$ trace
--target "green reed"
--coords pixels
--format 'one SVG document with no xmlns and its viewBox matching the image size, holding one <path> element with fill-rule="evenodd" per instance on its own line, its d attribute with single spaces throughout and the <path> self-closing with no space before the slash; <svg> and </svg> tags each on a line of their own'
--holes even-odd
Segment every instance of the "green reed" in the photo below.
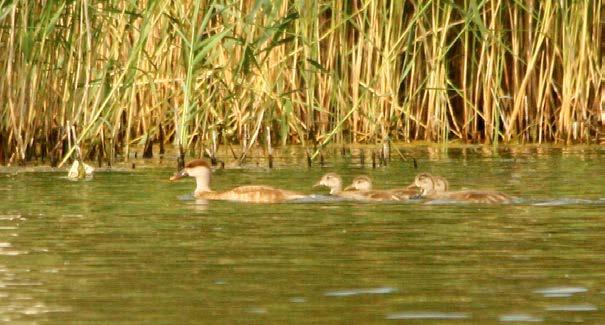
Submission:
<svg viewBox="0 0 605 325">
<path fill-rule="evenodd" d="M 254 146 L 265 146 L 269 137 L 276 145 L 303 144 L 314 159 L 329 143 L 364 143 L 382 145 L 390 142 L 424 140 L 446 143 L 456 141 L 475 143 L 596 142 L 604 138 L 605 102 L 603 80 L 603 4 L 599 1 L 545 1 L 507 2 L 498 0 L 430 1 L 336 1 L 201 0 L 97 1 L 88 0 L 44 2 L 0 0 L 0 69 L 0 163 L 47 159 L 53 164 L 64 164 L 80 147 L 83 158 L 110 163 L 114 158 L 129 159 L 133 146 L 142 147 L 146 157 L 153 155 L 153 147 L 171 143 L 194 156 L 214 155 L 219 145 L 240 146 L 233 158 L 243 161 Z M 77 137 L 71 142 L 69 131 L 73 126 Z"/>
</svg>

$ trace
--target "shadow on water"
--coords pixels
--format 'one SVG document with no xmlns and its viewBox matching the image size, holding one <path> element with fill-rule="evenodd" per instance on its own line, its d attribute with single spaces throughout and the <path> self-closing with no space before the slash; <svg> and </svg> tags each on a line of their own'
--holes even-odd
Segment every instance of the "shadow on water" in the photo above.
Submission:
<svg viewBox="0 0 605 325">
<path fill-rule="evenodd" d="M 93 180 L 76 182 L 66 180 L 63 173 L 50 170 L 25 172 L 16 169 L 0 170 L 0 319 L 7 322 L 180 322 L 243 321 L 268 323 L 315 322 L 379 323 L 388 320 L 488 323 L 555 322 L 604 323 L 605 289 L 604 195 L 603 169 L 605 154 L 601 149 L 572 152 L 563 150 L 540 153 L 533 149 L 528 152 L 491 154 L 451 150 L 447 152 L 415 151 L 419 166 L 417 170 L 406 161 L 393 160 L 387 167 L 373 169 L 330 159 L 326 168 L 289 167 L 276 160 L 277 169 L 249 168 L 218 170 L 213 173 L 213 189 L 222 190 L 246 184 L 264 184 L 303 192 L 311 196 L 296 202 L 268 205 L 196 200 L 192 195 L 194 181 L 168 182 L 173 169 L 160 167 L 99 172 Z M 401 203 L 376 203 L 348 201 L 328 196 L 326 190 L 311 187 L 325 172 L 337 172 L 348 182 L 360 173 L 371 176 L 377 189 L 406 186 L 421 171 L 446 176 L 453 189 L 484 188 L 502 191 L 520 199 L 512 204 L 496 205 L 417 201 Z"/>
</svg>

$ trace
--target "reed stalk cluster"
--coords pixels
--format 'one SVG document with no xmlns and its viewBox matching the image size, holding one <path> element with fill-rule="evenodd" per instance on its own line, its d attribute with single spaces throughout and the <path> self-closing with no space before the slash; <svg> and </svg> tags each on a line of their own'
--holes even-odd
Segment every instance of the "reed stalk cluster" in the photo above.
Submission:
<svg viewBox="0 0 605 325">
<path fill-rule="evenodd" d="M 154 145 L 162 151 L 164 145 L 172 144 L 196 155 L 205 152 L 211 155 L 219 145 L 240 145 L 243 157 L 252 146 L 265 145 L 268 138 L 274 145 L 301 144 L 313 154 L 329 143 L 378 143 L 421 140 L 444 142 L 457 140 L 470 143 L 597 142 L 605 138 L 604 40 L 605 9 L 602 1 L 552 1 L 452 0 L 402 1 L 372 0 L 194 0 L 100 1 L 94 0 L 50 1 L 0 0 L 0 139 L 0 163 L 46 158 L 57 165 L 79 154 L 85 159 L 109 159 L 128 156 L 134 146 L 140 146 L 145 156 L 150 156 Z"/>
</svg>

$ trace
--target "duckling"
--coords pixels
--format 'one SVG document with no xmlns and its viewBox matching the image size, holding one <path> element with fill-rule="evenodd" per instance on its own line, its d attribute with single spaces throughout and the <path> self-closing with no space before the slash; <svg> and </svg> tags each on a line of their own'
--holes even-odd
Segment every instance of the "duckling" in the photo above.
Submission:
<svg viewBox="0 0 605 325">
<path fill-rule="evenodd" d="M 344 198 L 355 200 L 370 201 L 389 201 L 400 200 L 400 198 L 393 194 L 386 191 L 368 190 L 369 191 L 348 189 L 342 190 L 342 179 L 337 173 L 327 173 L 312 187 L 324 186 L 330 188 L 330 194 Z"/>
<path fill-rule="evenodd" d="M 349 186 L 344 189 L 345 191 L 349 190 L 360 191 L 369 191 L 373 189 L 372 181 L 370 177 L 365 175 L 361 175 L 354 178 L 352 182 Z"/>
<path fill-rule="evenodd" d="M 415 198 L 419 195 L 419 189 L 413 184 L 409 186 L 404 188 L 381 190 L 381 192 L 389 193 L 396 196 L 400 200 L 405 200 Z M 345 188 L 345 191 L 349 190 L 366 191 L 373 191 L 373 187 L 371 178 L 365 175 L 361 175 L 354 178 L 351 185 Z"/>
<path fill-rule="evenodd" d="M 195 197 L 210 200 L 225 200 L 254 203 L 275 203 L 304 198 L 305 195 L 292 191 L 284 190 L 262 185 L 240 186 L 224 192 L 215 192 L 210 189 L 210 184 L 211 168 L 209 163 L 201 159 L 197 159 L 191 161 L 185 165 L 185 168 L 170 178 L 171 182 L 187 176 L 196 178 L 196 188 L 194 193 Z"/>
<path fill-rule="evenodd" d="M 415 185 L 421 189 L 421 196 L 431 199 L 442 199 L 473 203 L 510 203 L 513 199 L 505 194 L 497 191 L 475 190 L 466 190 L 449 192 L 445 191 L 439 191 L 444 185 L 440 185 L 440 189 L 436 188 L 439 181 L 435 177 L 428 173 L 421 173 L 415 177 Z M 447 190 L 447 183 L 445 183 L 445 189 Z"/>
<path fill-rule="evenodd" d="M 444 177 L 437 175 L 431 175 L 433 179 L 435 187 L 435 191 L 439 193 L 446 192 L 448 191 L 449 187 L 449 183 Z"/>
</svg>

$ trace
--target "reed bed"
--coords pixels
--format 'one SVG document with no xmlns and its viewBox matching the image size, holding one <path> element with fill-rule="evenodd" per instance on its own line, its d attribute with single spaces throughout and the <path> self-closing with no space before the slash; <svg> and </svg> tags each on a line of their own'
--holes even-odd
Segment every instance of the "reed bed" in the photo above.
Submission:
<svg viewBox="0 0 605 325">
<path fill-rule="evenodd" d="M 166 145 L 175 145 L 183 158 L 185 154 L 214 156 L 219 146 L 238 147 L 236 158 L 243 161 L 252 147 L 299 144 L 305 147 L 311 160 L 328 144 L 366 143 L 381 146 L 391 142 L 414 141 L 485 143 L 601 142 L 605 140 L 604 31 L 605 15 L 602 1 L 503 1 L 499 0 L 423 1 L 350 0 L 300 1 L 237 0 L 141 1 L 18 1 L 0 0 L 0 107 L 0 164 L 42 159 L 58 166 L 75 157 L 109 163 L 115 158 L 128 159 L 135 145 L 148 158 Z"/>
</svg>

